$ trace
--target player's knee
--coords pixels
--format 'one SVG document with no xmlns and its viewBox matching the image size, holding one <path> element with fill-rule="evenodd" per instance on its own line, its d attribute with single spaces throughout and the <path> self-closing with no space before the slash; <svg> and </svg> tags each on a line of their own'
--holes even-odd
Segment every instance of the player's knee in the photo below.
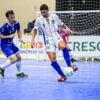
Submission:
<svg viewBox="0 0 100 100">
<path fill-rule="evenodd" d="M 21 57 L 17 57 L 17 61 L 21 61 Z"/>
<path fill-rule="evenodd" d="M 56 58 L 54 57 L 52 57 L 50 58 L 51 62 L 55 62 L 56 60 Z"/>
<path fill-rule="evenodd" d="M 13 60 L 15 63 L 17 61 L 17 57 L 16 56 Z"/>
<path fill-rule="evenodd" d="M 15 63 L 17 61 L 17 57 L 12 57 L 11 60 L 12 63 Z"/>
<path fill-rule="evenodd" d="M 67 45 L 63 45 L 59 48 L 62 50 L 67 47 L 65 46 Z"/>
</svg>

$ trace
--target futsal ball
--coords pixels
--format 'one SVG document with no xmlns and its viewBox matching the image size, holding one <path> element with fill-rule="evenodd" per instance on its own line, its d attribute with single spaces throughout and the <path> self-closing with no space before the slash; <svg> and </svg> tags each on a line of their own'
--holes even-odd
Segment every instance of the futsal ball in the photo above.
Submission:
<svg viewBox="0 0 100 100">
<path fill-rule="evenodd" d="M 67 76 L 71 76 L 73 73 L 73 69 L 70 67 L 66 67 L 64 70 L 64 74 Z"/>
</svg>

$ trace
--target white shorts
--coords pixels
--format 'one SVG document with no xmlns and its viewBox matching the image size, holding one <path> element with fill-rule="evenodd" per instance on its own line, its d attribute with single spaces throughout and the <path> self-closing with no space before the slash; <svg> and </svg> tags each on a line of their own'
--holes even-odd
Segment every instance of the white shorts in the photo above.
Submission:
<svg viewBox="0 0 100 100">
<path fill-rule="evenodd" d="M 58 48 L 59 43 L 62 39 L 63 40 L 61 36 L 58 34 L 57 36 L 53 36 L 52 39 L 50 39 L 46 40 L 46 48 L 45 46 L 46 54 L 48 52 L 52 52 L 56 53 L 56 48 Z"/>
</svg>

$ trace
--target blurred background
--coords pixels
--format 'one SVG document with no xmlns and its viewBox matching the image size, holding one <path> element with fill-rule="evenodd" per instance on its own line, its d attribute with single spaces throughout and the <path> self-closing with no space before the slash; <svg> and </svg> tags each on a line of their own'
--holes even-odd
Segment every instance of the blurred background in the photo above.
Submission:
<svg viewBox="0 0 100 100">
<path fill-rule="evenodd" d="M 40 10 L 39 9 L 40 5 L 45 3 L 46 4 L 50 7 L 50 10 L 55 11 L 56 7 L 55 4 L 56 6 L 55 0 L 0 0 L 0 28 L 6 21 L 7 23 L 7 20 L 5 16 L 6 11 L 10 10 L 12 9 L 15 13 L 16 21 L 19 21 L 20 22 L 22 34 L 24 34 L 24 29 L 26 28 L 27 30 L 27 27 L 28 23 L 34 21 L 36 18 L 36 12 Z"/>
<path fill-rule="evenodd" d="M 90 10 L 100 10 L 100 0 L 0 0 L 0 28 L 6 21 L 7 23 L 7 20 L 5 16 L 6 11 L 10 10 L 12 9 L 15 13 L 16 21 L 19 21 L 20 22 L 22 34 L 24 34 L 24 29 L 27 29 L 28 25 L 28 23 L 34 21 L 36 18 L 37 17 L 36 12 L 40 11 L 39 10 L 40 5 L 43 4 L 47 4 L 49 6 L 49 10 L 52 11 L 75 11 Z"/>
</svg>

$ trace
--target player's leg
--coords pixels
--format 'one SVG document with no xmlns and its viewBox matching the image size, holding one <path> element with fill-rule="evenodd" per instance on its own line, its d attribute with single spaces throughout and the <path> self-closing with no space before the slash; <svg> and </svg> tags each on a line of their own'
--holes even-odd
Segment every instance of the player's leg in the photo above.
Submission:
<svg viewBox="0 0 100 100">
<path fill-rule="evenodd" d="M 16 64 L 17 69 L 17 73 L 16 77 L 28 77 L 28 75 L 26 75 L 22 72 L 21 71 L 21 56 L 19 52 L 16 54 L 17 59 Z"/>
<path fill-rule="evenodd" d="M 71 51 L 68 50 L 70 55 L 70 59 L 72 64 L 72 66 L 76 66 L 75 62 L 73 58 L 73 54 L 72 56 Z"/>
<path fill-rule="evenodd" d="M 75 61 L 74 63 L 73 55 L 71 53 L 71 49 L 69 47 L 67 48 L 70 56 L 71 64 L 72 66 L 76 66 Z"/>
<path fill-rule="evenodd" d="M 56 48 L 52 45 L 48 45 L 50 44 L 46 45 L 46 51 L 51 61 L 53 68 L 57 71 L 60 76 L 61 74 L 61 78 L 57 80 L 59 81 L 63 81 L 67 79 L 67 78 L 64 74 L 56 60 L 56 53 L 55 55 L 56 51 Z"/>
<path fill-rule="evenodd" d="M 56 56 L 55 53 L 51 52 L 49 52 L 47 53 L 52 63 L 53 68 L 57 71 L 60 76 L 61 74 L 61 78 L 57 80 L 59 81 L 63 81 L 67 79 L 67 77 L 65 77 L 65 76 L 59 65 L 56 60 Z"/>
<path fill-rule="evenodd" d="M 60 40 L 58 46 L 58 48 L 62 50 L 64 58 L 68 66 L 69 67 L 70 67 L 75 71 L 79 68 L 76 67 L 72 67 L 71 64 L 69 53 L 66 47 L 66 45 L 64 41 L 62 40 Z"/>
<path fill-rule="evenodd" d="M 17 73 L 20 74 L 21 72 L 21 57 L 19 53 L 19 51 L 16 55 L 17 59 L 16 63 Z"/>
<path fill-rule="evenodd" d="M 16 47 L 13 43 L 11 47 L 11 48 L 14 53 L 15 54 L 17 58 L 16 65 L 17 69 L 17 73 L 16 77 L 28 77 L 28 75 L 26 75 L 22 72 L 21 71 L 21 55 L 20 55 L 18 47 Z"/>
<path fill-rule="evenodd" d="M 17 61 L 17 57 L 14 55 L 13 55 L 9 57 L 10 59 L 5 62 L 0 68 L 0 74 L 3 78 L 4 76 L 4 72 L 5 68 L 6 68 L 10 66 L 16 62 Z"/>
<path fill-rule="evenodd" d="M 6 61 L 0 68 L 0 74 L 3 78 L 4 76 L 4 69 L 8 67 L 17 61 L 20 60 L 21 60 L 19 56 L 19 59 L 18 59 L 16 55 L 19 51 L 19 49 L 13 44 L 12 44 L 8 46 L 8 44 L 6 45 L 2 45 L 1 48 L 3 52 L 6 56 L 6 57 L 10 59 Z"/>
<path fill-rule="evenodd" d="M 56 59 L 58 55 L 58 54 L 60 50 L 57 48 L 56 49 Z M 51 65 L 52 67 L 52 62 Z"/>
<path fill-rule="evenodd" d="M 1 45 L 1 49 L 7 58 L 10 58 L 1 66 L 0 67 L 0 74 L 3 78 L 4 76 L 4 69 L 10 66 L 17 61 L 17 58 L 14 53 L 11 49 L 10 46 L 12 45 L 8 46 L 8 44 L 3 44 L 5 45 Z"/>
<path fill-rule="evenodd" d="M 69 68 L 71 65 L 71 63 L 69 53 L 66 47 L 66 45 L 64 41 L 62 40 L 60 41 L 59 42 L 58 47 L 61 51 L 62 50 L 64 58 Z"/>
</svg>

